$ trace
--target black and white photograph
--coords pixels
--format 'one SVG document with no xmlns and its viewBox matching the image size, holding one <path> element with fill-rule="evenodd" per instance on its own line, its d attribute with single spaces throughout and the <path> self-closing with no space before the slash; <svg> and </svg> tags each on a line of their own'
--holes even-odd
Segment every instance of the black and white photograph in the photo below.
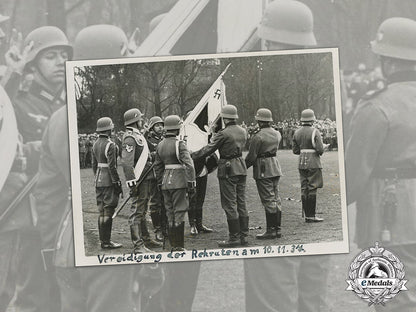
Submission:
<svg viewBox="0 0 416 312">
<path fill-rule="evenodd" d="M 348 252 L 344 173 L 342 152 L 339 77 L 337 48 L 316 50 L 212 55 L 150 59 L 77 61 L 67 63 L 68 98 L 74 105 L 68 105 L 76 265 L 141 263 L 167 261 L 207 260 L 321 254 Z"/>
</svg>

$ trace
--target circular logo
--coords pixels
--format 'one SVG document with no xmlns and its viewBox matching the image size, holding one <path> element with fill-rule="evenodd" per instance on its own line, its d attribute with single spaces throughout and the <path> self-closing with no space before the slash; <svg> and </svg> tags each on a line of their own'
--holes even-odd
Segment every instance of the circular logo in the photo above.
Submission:
<svg viewBox="0 0 416 312">
<path fill-rule="evenodd" d="M 348 278 L 346 281 L 349 285 L 347 290 L 352 290 L 362 299 L 368 302 L 370 307 L 373 304 L 380 304 L 385 305 L 386 302 L 396 296 L 402 290 L 408 290 L 405 286 L 406 280 L 404 280 L 405 273 L 403 264 L 393 253 L 379 246 L 377 241 L 375 247 L 371 247 L 361 252 L 351 263 Z"/>
</svg>

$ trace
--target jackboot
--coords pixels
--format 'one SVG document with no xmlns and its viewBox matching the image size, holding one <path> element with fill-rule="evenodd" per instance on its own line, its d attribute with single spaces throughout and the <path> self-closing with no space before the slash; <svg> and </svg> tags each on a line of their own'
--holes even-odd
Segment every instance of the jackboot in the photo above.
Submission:
<svg viewBox="0 0 416 312">
<path fill-rule="evenodd" d="M 185 250 L 184 245 L 184 226 L 185 222 L 182 222 L 182 223 L 172 228 L 172 229 L 174 232 L 174 237 L 173 242 L 172 251 L 183 251 Z"/>
<path fill-rule="evenodd" d="M 308 198 L 310 213 L 309 217 L 306 218 L 306 222 L 308 223 L 312 223 L 321 222 L 325 219 L 318 217 L 316 217 L 316 196 L 315 194 L 313 195 L 309 195 Z"/>
<path fill-rule="evenodd" d="M 101 220 L 101 227 L 100 225 L 102 238 L 101 243 L 101 248 L 104 249 L 114 249 L 121 248 L 123 244 L 116 243 L 111 241 L 112 220 L 112 216 L 103 216 Z"/>
<path fill-rule="evenodd" d="M 153 227 L 155 231 L 155 237 L 156 241 L 162 242 L 163 241 L 163 237 L 161 225 L 161 216 L 159 212 L 154 212 L 150 214 L 152 215 L 151 216 Z"/>
<path fill-rule="evenodd" d="M 141 237 L 144 242 L 145 246 L 148 248 L 157 248 L 162 247 L 162 243 L 156 241 L 152 239 L 151 238 L 149 232 L 147 228 L 147 223 L 145 219 L 144 219 L 140 221 L 140 223 Z"/>
<path fill-rule="evenodd" d="M 266 230 L 265 232 L 261 234 L 257 234 L 256 237 L 258 239 L 273 239 L 277 237 L 276 232 L 277 214 L 275 213 L 270 213 L 266 212 Z"/>
<path fill-rule="evenodd" d="M 281 233 L 281 224 L 282 212 L 279 210 L 278 209 L 276 216 L 276 238 L 281 238 L 282 234 Z"/>
<path fill-rule="evenodd" d="M 153 251 L 149 249 L 145 246 L 144 242 L 140 236 L 140 225 L 138 224 L 134 224 L 130 226 L 131 237 L 133 244 L 134 248 L 133 249 L 133 253 L 137 254 L 146 253 L 152 253 Z"/>
<path fill-rule="evenodd" d="M 236 247 L 240 245 L 241 244 L 240 239 L 240 223 L 239 219 L 233 219 L 231 220 L 227 220 L 229 231 L 229 239 L 226 241 L 222 241 L 218 242 L 218 246 L 221 247 Z"/>
<path fill-rule="evenodd" d="M 242 246 L 246 246 L 248 245 L 248 241 L 247 239 L 249 232 L 249 218 L 248 216 L 246 217 L 239 217 L 240 231 L 240 242 Z"/>
<path fill-rule="evenodd" d="M 202 209 L 198 209 L 200 210 L 196 210 L 196 229 L 197 229 L 199 233 L 212 233 L 213 231 L 213 229 L 206 227 L 208 226 L 203 225 L 202 220 L 203 213 Z"/>
<path fill-rule="evenodd" d="M 307 197 L 306 195 L 302 195 L 301 197 L 302 207 L 302 215 L 305 219 L 305 221 L 308 216 L 309 211 L 308 210 L 308 204 Z"/>
</svg>

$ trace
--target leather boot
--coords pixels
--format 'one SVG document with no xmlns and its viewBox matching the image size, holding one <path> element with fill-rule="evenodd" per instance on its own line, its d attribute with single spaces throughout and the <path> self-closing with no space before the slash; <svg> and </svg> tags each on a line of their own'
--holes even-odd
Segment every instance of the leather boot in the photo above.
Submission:
<svg viewBox="0 0 416 312">
<path fill-rule="evenodd" d="M 279 210 L 278 209 L 276 216 L 276 238 L 281 238 L 282 234 L 281 236 L 281 222 L 282 212 Z"/>
<path fill-rule="evenodd" d="M 98 230 L 100 243 L 104 242 L 103 241 L 103 231 L 102 227 L 103 221 L 103 216 L 99 216 L 98 219 Z"/>
<path fill-rule="evenodd" d="M 239 219 L 233 219 L 231 220 L 227 220 L 229 231 L 229 239 L 226 241 L 222 241 L 218 242 L 218 246 L 221 247 L 236 247 L 240 245 L 241 244 L 240 239 L 240 223 Z"/>
<path fill-rule="evenodd" d="M 184 245 L 184 226 L 185 222 L 182 222 L 182 223 L 178 225 L 173 228 L 174 234 L 174 238 L 173 243 L 174 241 L 174 246 L 172 246 L 172 251 L 183 251 L 185 250 Z"/>
<path fill-rule="evenodd" d="M 155 237 L 156 241 L 162 242 L 163 240 L 163 236 L 161 226 L 161 216 L 159 212 L 154 212 L 150 214 L 152 215 L 151 216 L 153 227 L 155 231 Z"/>
<path fill-rule="evenodd" d="M 131 238 L 134 246 L 133 253 L 139 254 L 144 253 L 149 253 L 154 252 L 145 246 L 143 241 L 140 236 L 140 225 L 136 224 L 130 226 Z"/>
<path fill-rule="evenodd" d="M 104 249 L 114 249 L 121 248 L 123 244 L 116 243 L 111 241 L 112 220 L 112 216 L 104 216 L 103 218 L 102 216 L 101 229 L 102 239 L 101 244 L 101 248 Z"/>
<path fill-rule="evenodd" d="M 258 239 L 272 239 L 276 238 L 276 228 L 277 214 L 273 213 L 270 213 L 266 212 L 266 230 L 265 232 L 261 234 L 257 234 L 256 237 Z"/>
<path fill-rule="evenodd" d="M 309 214 L 308 207 L 307 197 L 306 195 L 302 195 L 301 197 L 302 207 L 302 215 L 305 219 L 305 221 L 307 216 L 308 218 L 308 212 Z"/>
<path fill-rule="evenodd" d="M 315 212 L 316 214 L 316 195 L 309 195 L 308 198 L 310 212 L 310 216 L 306 218 L 306 222 L 308 223 L 312 223 L 321 222 L 325 219 L 317 217 L 316 218 Z"/>
<path fill-rule="evenodd" d="M 144 219 L 140 221 L 141 237 L 144 242 L 145 246 L 148 248 L 157 248 L 162 247 L 162 243 L 156 241 L 150 238 L 149 232 L 147 228 L 147 223 L 145 219 Z"/>
<path fill-rule="evenodd" d="M 196 211 L 196 229 L 197 229 L 199 233 L 212 233 L 213 231 L 213 229 L 209 228 L 204 225 L 203 225 L 202 221 L 202 217 L 203 213 L 202 209 L 200 209 Z"/>
<path fill-rule="evenodd" d="M 249 218 L 248 216 L 246 217 L 239 217 L 240 231 L 240 242 L 242 246 L 246 246 L 248 245 L 248 241 L 247 239 L 249 232 Z"/>
</svg>

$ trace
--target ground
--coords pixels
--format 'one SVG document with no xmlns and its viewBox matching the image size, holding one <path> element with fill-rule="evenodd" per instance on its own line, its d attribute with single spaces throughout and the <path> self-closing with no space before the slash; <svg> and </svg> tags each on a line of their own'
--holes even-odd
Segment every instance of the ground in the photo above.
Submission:
<svg viewBox="0 0 416 312">
<path fill-rule="evenodd" d="M 324 223 L 306 224 L 301 217 L 300 188 L 297 166 L 297 157 L 287 150 L 279 151 L 279 159 L 283 172 L 280 182 L 280 193 L 282 201 L 282 238 L 278 240 L 270 240 L 260 241 L 255 239 L 255 235 L 264 231 L 265 225 L 265 213 L 260 201 L 251 169 L 248 171 L 246 194 L 247 209 L 250 217 L 250 233 L 249 240 L 251 246 L 270 245 L 315 243 L 341 241 L 342 237 L 340 193 L 337 152 L 327 152 L 322 156 L 324 183 L 324 188 L 318 191 L 317 204 L 317 214 L 325 219 Z M 228 229 L 224 213 L 220 205 L 218 181 L 215 172 L 209 175 L 206 199 L 204 205 L 204 223 L 215 229 L 214 233 L 199 235 L 195 237 L 190 236 L 188 221 L 186 222 L 185 235 L 185 247 L 189 249 L 212 249 L 217 248 L 217 241 L 227 239 Z M 95 202 L 94 178 L 91 169 L 82 169 L 81 173 L 85 246 L 87 256 L 96 255 L 103 252 L 99 249 L 97 222 L 97 208 Z M 127 219 L 131 205 L 127 204 L 113 223 L 112 240 L 123 244 L 123 248 L 113 251 L 118 254 L 131 252 L 132 247 Z M 150 218 L 147 226 L 152 229 Z M 121 178 L 123 176 L 121 168 L 119 168 Z M 125 189 L 125 194 L 129 193 Z"/>
</svg>

